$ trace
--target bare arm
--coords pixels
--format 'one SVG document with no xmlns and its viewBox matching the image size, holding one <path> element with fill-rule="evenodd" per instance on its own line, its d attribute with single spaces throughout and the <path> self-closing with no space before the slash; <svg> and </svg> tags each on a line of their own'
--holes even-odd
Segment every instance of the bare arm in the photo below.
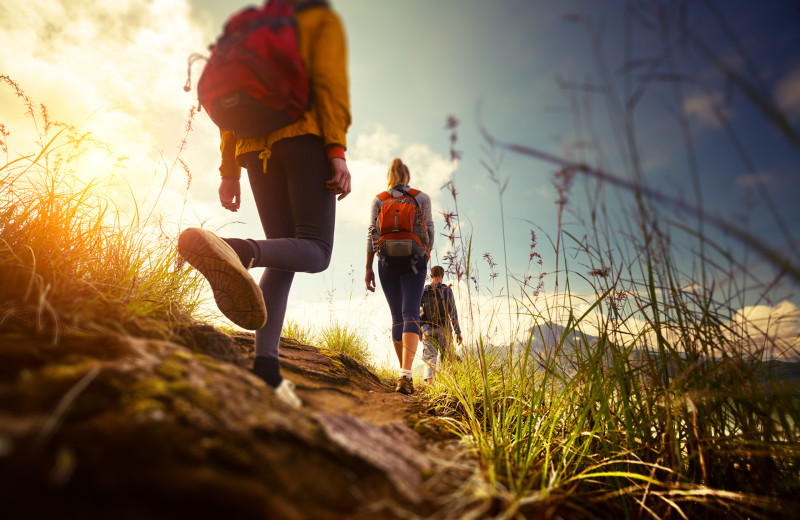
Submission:
<svg viewBox="0 0 800 520">
<path fill-rule="evenodd" d="M 371 292 L 375 292 L 375 277 L 373 267 L 372 267 L 374 259 L 375 253 L 373 252 L 367 252 L 366 272 L 365 279 L 366 289 Z"/>
</svg>

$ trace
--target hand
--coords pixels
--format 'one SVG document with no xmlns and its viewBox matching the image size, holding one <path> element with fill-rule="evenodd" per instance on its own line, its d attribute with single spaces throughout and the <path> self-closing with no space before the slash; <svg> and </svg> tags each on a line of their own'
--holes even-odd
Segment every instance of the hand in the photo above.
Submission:
<svg viewBox="0 0 800 520">
<path fill-rule="evenodd" d="M 371 292 L 375 292 L 375 277 L 374 272 L 371 268 L 366 271 L 365 279 L 366 289 Z"/>
<path fill-rule="evenodd" d="M 331 163 L 333 178 L 325 183 L 329 192 L 335 195 L 340 195 L 336 200 L 341 200 L 351 192 L 351 176 L 345 160 L 341 158 L 335 157 L 331 159 Z"/>
<path fill-rule="evenodd" d="M 461 334 L 457 334 L 456 338 L 457 340 L 457 342 L 460 346 L 463 342 L 463 339 Z"/>
<path fill-rule="evenodd" d="M 218 191 L 221 204 L 225 209 L 235 212 L 239 209 L 241 200 L 241 192 L 239 179 L 228 177 L 222 177 L 219 189 Z"/>
</svg>

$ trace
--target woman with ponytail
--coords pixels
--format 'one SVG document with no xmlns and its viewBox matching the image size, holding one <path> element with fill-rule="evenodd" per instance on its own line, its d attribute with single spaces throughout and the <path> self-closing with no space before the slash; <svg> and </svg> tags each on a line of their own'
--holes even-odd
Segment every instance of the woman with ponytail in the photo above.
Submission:
<svg viewBox="0 0 800 520">
<path fill-rule="evenodd" d="M 378 273 L 380 283 L 389 306 L 392 318 L 391 336 L 400 366 L 396 391 L 408 395 L 413 393 L 412 367 L 421 334 L 420 321 L 420 306 L 434 234 L 430 197 L 426 194 L 410 187 L 410 174 L 408 168 L 399 158 L 394 158 L 388 172 L 388 190 L 377 195 L 372 203 L 367 242 L 367 256 L 365 282 L 367 290 L 375 292 L 375 275 L 373 269 L 373 262 L 376 252 L 380 258 Z M 389 204 L 411 204 L 415 215 L 412 240 L 417 244 L 409 256 L 392 256 L 400 253 L 380 244 L 391 242 L 413 242 L 408 239 L 389 241 L 385 226 L 381 226 L 382 208 L 387 209 Z M 393 210 L 394 224 L 396 231 L 399 212 Z"/>
</svg>

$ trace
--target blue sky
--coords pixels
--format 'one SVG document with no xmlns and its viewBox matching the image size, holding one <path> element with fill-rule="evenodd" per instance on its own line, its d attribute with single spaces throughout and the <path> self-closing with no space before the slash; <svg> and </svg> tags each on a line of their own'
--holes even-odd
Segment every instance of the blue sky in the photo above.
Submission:
<svg viewBox="0 0 800 520">
<path fill-rule="evenodd" d="M 457 147 L 463 154 L 454 171 L 461 223 L 473 239 L 473 258 L 480 269 L 483 301 L 503 292 L 503 275 L 491 281 L 483 254 L 489 252 L 502 269 L 505 245 L 510 273 L 522 277 L 528 267 L 531 228 L 537 231 L 544 272 L 555 271 L 555 257 L 547 237 L 556 239 L 558 210 L 553 164 L 496 148 L 493 157 L 481 127 L 499 142 L 520 144 L 575 161 L 584 161 L 626 180 L 634 174 L 618 142 L 623 114 L 599 88 L 610 84 L 619 99 L 624 98 L 627 76 L 631 91 L 647 83 L 632 115 L 643 177 L 651 188 L 696 206 L 695 180 L 699 183 L 703 210 L 745 229 L 798 263 L 798 212 L 800 146 L 789 141 L 730 77 L 726 77 L 701 49 L 706 48 L 786 118 L 794 133 L 800 130 L 800 5 L 793 0 L 753 1 L 529 1 L 405 0 L 401 2 L 339 0 L 332 3 L 343 19 L 348 35 L 353 123 L 349 133 L 348 159 L 354 179 L 354 193 L 339 204 L 333 261 L 327 273 L 296 276 L 289 316 L 304 323 L 336 318 L 357 326 L 379 352 L 388 340 L 388 313 L 381 293 L 366 296 L 362 281 L 369 200 L 382 189 L 389 162 L 397 155 L 410 164 L 413 183 L 433 196 L 435 211 L 454 211 L 453 198 L 441 188 L 453 175 L 445 119 L 452 114 L 459 119 Z M 204 113 L 197 114 L 182 157 L 193 176 L 189 190 L 181 167 L 171 168 L 194 95 L 182 92 L 188 53 L 202 50 L 215 39 L 228 15 L 250 2 L 194 0 L 33 1 L 0 3 L 0 73 L 12 77 L 31 97 L 47 105 L 55 119 L 84 124 L 128 159 L 124 175 L 140 202 L 155 200 L 148 190 L 166 180 L 156 213 L 176 226 L 185 199 L 184 226 L 199 222 L 233 236 L 261 236 L 251 200 L 235 215 L 223 211 L 216 201 L 218 155 L 216 131 Z M 574 181 L 563 217 L 565 228 L 582 238 L 593 204 L 604 207 L 615 226 L 609 233 L 620 249 L 632 247 L 624 234 L 631 219 L 629 194 L 606 188 L 600 196 L 580 176 Z M 784 279 L 771 300 L 741 299 L 739 306 L 759 305 L 758 312 L 766 315 L 779 307 L 792 323 L 784 332 L 795 339 L 799 330 L 795 285 Z M 0 121 L 12 130 L 10 149 L 24 153 L 29 126 L 6 89 L 0 92 Z M 483 165 L 501 157 L 498 179 L 508 182 L 501 211 L 497 187 Z M 767 279 L 773 271 L 754 253 L 741 257 L 751 269 Z M 690 129 L 697 174 L 693 175 L 681 126 L 682 116 Z M 705 231 L 734 254 L 741 251 L 736 241 L 707 226 Z M 592 295 L 588 285 L 573 276 L 570 289 L 580 297 Z M 105 170 L 99 157 L 86 161 L 89 177 Z M 679 257 L 685 274 L 698 268 L 688 253 Z M 670 206 L 658 208 L 661 221 L 680 217 Z M 553 274 L 546 276 L 544 291 L 556 291 Z M 448 249 L 440 236 L 436 253 L 441 260 Z M 788 228 L 789 240 L 780 232 L 775 213 Z M 626 58 L 626 27 L 630 28 L 630 50 Z M 573 252 L 571 267 L 584 261 Z M 696 242 L 685 242 L 689 251 L 697 251 Z M 673 230 L 676 243 L 686 236 Z M 742 157 L 731 139 L 741 142 Z"/>
</svg>

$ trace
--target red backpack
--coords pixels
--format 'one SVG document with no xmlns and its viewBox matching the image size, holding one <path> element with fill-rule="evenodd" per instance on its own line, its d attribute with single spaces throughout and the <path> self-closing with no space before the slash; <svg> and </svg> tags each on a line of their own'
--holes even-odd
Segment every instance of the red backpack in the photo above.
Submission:
<svg viewBox="0 0 800 520">
<path fill-rule="evenodd" d="M 285 0 L 270 0 L 261 7 L 250 7 L 233 15 L 226 23 L 222 34 L 210 48 L 211 52 L 197 85 L 199 102 L 219 129 L 232 131 L 238 138 L 264 136 L 298 120 L 311 105 L 311 88 L 304 64 L 299 51 L 295 12 L 308 7 L 329 5 L 323 0 L 311 0 L 293 5 Z M 190 70 L 193 61 L 204 57 L 194 53 L 189 59 Z M 183 90 L 190 91 L 190 78 Z"/>
<path fill-rule="evenodd" d="M 383 264 L 391 266 L 409 266 L 416 272 L 416 263 L 425 250 L 424 244 L 414 231 L 419 227 L 424 226 L 421 210 L 415 197 L 421 192 L 417 189 L 399 190 L 402 194 L 396 197 L 387 191 L 381 193 L 376 196 L 383 202 L 375 224 L 380 237 L 374 246 Z"/>
</svg>

